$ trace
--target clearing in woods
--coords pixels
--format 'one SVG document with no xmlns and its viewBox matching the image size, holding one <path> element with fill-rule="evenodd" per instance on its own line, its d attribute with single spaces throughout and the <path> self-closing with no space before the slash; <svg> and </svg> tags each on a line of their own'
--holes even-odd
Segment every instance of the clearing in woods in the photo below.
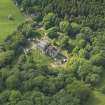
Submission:
<svg viewBox="0 0 105 105">
<path fill-rule="evenodd" d="M 24 16 L 20 13 L 19 9 L 15 6 L 12 0 L 0 0 L 0 42 L 1 42 L 10 34 L 15 30 L 16 30 L 16 28 L 23 20 L 24 22 Z M 9 20 L 9 17 L 12 17 L 13 19 L 14 20 Z"/>
</svg>

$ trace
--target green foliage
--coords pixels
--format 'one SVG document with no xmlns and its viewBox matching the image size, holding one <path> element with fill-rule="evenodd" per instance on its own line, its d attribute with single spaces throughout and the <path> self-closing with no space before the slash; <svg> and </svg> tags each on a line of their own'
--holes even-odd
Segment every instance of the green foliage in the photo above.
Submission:
<svg viewBox="0 0 105 105">
<path fill-rule="evenodd" d="M 84 28 L 81 28 L 80 32 L 84 34 L 84 36 L 85 40 L 89 42 L 91 39 L 92 41 L 93 33 L 93 32 L 91 28 L 87 27 L 82 27 Z"/>
<path fill-rule="evenodd" d="M 105 36 L 104 32 L 105 22 L 105 18 L 104 20 L 105 15 L 104 11 L 105 9 L 105 5 L 104 1 L 90 0 L 30 0 L 15 0 L 18 4 L 19 8 L 28 16 L 33 19 L 30 19 L 18 26 L 17 30 L 13 33 L 6 39 L 4 43 L 0 44 L 0 105 L 86 105 L 87 102 L 89 102 L 88 99 L 92 99 L 94 90 L 99 91 L 98 87 L 101 83 L 104 77 L 105 61 Z M 38 49 L 32 49 L 33 42 L 38 43 L 36 42 L 45 38 L 49 39 L 53 45 L 62 51 L 67 58 L 67 62 L 62 65 L 58 64 L 59 62 L 51 60 L 48 56 L 44 54 Z M 30 52 L 27 54 L 23 54 L 23 49 L 30 49 Z M 104 93 L 104 85 L 101 91 Z M 39 19 L 36 23 L 35 18 Z M 38 40 L 32 40 L 36 38 Z"/>
<path fill-rule="evenodd" d="M 60 92 L 55 96 L 53 101 L 52 101 L 50 105 L 66 105 L 64 104 L 71 105 L 80 105 L 80 100 L 76 97 L 74 97 L 68 93 L 64 91 L 63 91 L 61 92 Z"/>
<path fill-rule="evenodd" d="M 0 55 L 0 66 L 5 65 L 5 64 L 10 62 L 11 61 L 13 56 L 14 56 L 14 52 L 12 51 L 8 51 L 4 52 L 1 52 Z"/>
<path fill-rule="evenodd" d="M 90 35 L 92 34 L 92 32 L 91 28 L 87 27 L 82 27 L 84 28 L 81 28 L 80 32 L 85 34 Z"/>
<path fill-rule="evenodd" d="M 92 63 L 98 66 L 103 65 L 101 66 L 105 66 L 105 59 L 104 54 L 99 53 L 94 55 L 91 57 L 91 59 Z"/>
<path fill-rule="evenodd" d="M 1 74 L 1 78 L 4 80 L 11 74 L 8 72 L 8 68 L 3 68 L 0 70 Z"/>
<path fill-rule="evenodd" d="M 75 45 L 74 46 L 73 40 L 69 39 L 69 36 L 68 36 L 64 34 L 64 36 L 60 36 L 58 41 L 59 43 L 57 44 L 61 47 L 60 48 L 67 50 L 69 52 L 71 52 L 73 49 Z"/>
<path fill-rule="evenodd" d="M 84 48 L 86 44 L 86 41 L 83 39 L 79 39 L 81 40 L 77 40 L 77 44 L 78 48 Z"/>
<path fill-rule="evenodd" d="M 59 34 L 58 36 L 57 30 L 59 30 L 55 27 L 51 27 L 53 28 L 50 28 L 47 30 L 47 34 L 49 38 L 54 39 L 54 38 L 58 38 Z"/>
<path fill-rule="evenodd" d="M 65 21 L 61 21 L 59 25 L 60 29 L 60 31 L 66 33 L 67 34 L 71 33 L 70 32 L 71 27 L 69 21 L 63 20 Z"/>
<path fill-rule="evenodd" d="M 33 103 L 31 101 L 27 100 L 23 100 L 21 101 L 17 101 L 19 102 L 15 105 L 33 105 Z"/>
<path fill-rule="evenodd" d="M 66 104 L 71 105 L 80 105 L 80 103 L 83 104 L 86 100 L 88 96 L 89 98 L 89 96 L 91 92 L 91 90 L 83 83 L 78 81 L 74 81 L 72 84 L 68 84 L 65 89 L 63 89 L 54 96 L 54 101 L 51 102 L 51 105 L 55 105 L 54 104 L 58 105 L 62 105 Z"/>
<path fill-rule="evenodd" d="M 34 91 L 32 94 L 31 98 L 32 98 L 34 104 L 39 105 L 47 105 L 48 104 L 48 100 L 46 96 L 42 93 L 37 91 Z"/>
<path fill-rule="evenodd" d="M 22 6 L 25 11 L 26 9 L 27 11 L 28 7 L 30 7 L 30 2 L 31 4 L 30 0 L 23 0 L 22 2 Z"/>
<path fill-rule="evenodd" d="M 56 15 L 53 13 L 49 13 L 46 15 L 45 16 L 43 19 L 44 28 L 46 29 L 50 28 L 55 25 L 56 21 Z"/>
<path fill-rule="evenodd" d="M 104 53 L 105 46 L 104 42 L 105 44 L 105 35 L 104 31 L 102 32 L 97 32 L 95 35 L 97 36 L 93 38 L 93 43 L 92 41 L 93 45 L 94 49 L 93 48 L 93 53 L 96 52 L 100 52 L 101 49 L 102 53 Z"/>
<path fill-rule="evenodd" d="M 6 90 L 4 91 L 0 94 L 0 104 L 6 103 L 8 101 L 10 93 L 10 91 Z"/>
<path fill-rule="evenodd" d="M 80 32 L 81 26 L 79 24 L 72 22 L 71 25 L 71 32 L 72 34 L 76 34 Z"/>
<path fill-rule="evenodd" d="M 78 81 L 75 81 L 71 84 L 69 86 L 68 84 L 66 88 L 67 92 L 72 94 L 72 95 L 80 98 L 80 102 L 84 103 L 86 100 L 88 96 L 89 98 L 89 96 L 91 92 L 91 90 L 83 83 Z"/>
<path fill-rule="evenodd" d="M 10 93 L 9 100 L 13 102 L 13 101 L 16 102 L 20 100 L 21 99 L 21 95 L 20 91 L 12 90 Z"/>
<path fill-rule="evenodd" d="M 14 75 L 10 75 L 6 80 L 5 85 L 6 83 L 7 88 L 12 89 L 14 89 L 19 88 L 19 84 L 20 84 L 19 78 Z"/>
</svg>

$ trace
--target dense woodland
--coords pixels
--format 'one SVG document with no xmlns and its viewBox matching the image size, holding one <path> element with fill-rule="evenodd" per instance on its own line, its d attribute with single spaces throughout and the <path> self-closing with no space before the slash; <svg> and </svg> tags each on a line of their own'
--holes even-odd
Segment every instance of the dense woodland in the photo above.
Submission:
<svg viewBox="0 0 105 105">
<path fill-rule="evenodd" d="M 93 92 L 101 83 L 103 76 L 105 79 L 105 18 L 105 0 L 14 0 L 14 2 L 18 7 L 22 13 L 28 17 L 25 21 L 17 27 L 17 30 L 7 37 L 4 42 L 0 46 L 0 105 L 86 105 L 90 98 L 94 97 Z M 51 43 L 62 51 L 66 51 L 68 56 L 68 60 L 66 64 L 65 63 L 66 67 L 62 67 L 56 66 L 56 68 L 50 66 L 50 62 L 55 62 L 45 55 L 38 54 L 35 50 L 32 51 L 28 54 L 24 54 L 23 48 L 31 47 L 29 42 L 27 38 L 36 38 L 40 39 L 46 36 L 51 42 Z M 105 95 L 105 83 L 99 91 Z"/>
</svg>

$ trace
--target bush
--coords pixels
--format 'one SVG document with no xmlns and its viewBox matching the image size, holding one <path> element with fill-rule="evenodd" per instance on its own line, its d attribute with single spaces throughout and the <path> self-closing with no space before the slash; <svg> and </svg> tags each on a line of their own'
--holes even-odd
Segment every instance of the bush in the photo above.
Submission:
<svg viewBox="0 0 105 105">
<path fill-rule="evenodd" d="M 71 34 L 76 34 L 80 32 L 81 27 L 82 26 L 76 23 L 72 22 L 71 25 Z"/>
<path fill-rule="evenodd" d="M 57 38 L 58 38 L 59 34 L 58 36 L 57 30 L 59 30 L 55 27 L 53 27 L 49 29 L 48 28 L 47 33 L 48 37 L 52 39 Z"/>
<path fill-rule="evenodd" d="M 69 21 L 63 20 L 65 21 L 61 21 L 59 25 L 60 29 L 60 31 L 64 33 L 69 34 L 70 32 L 71 27 Z"/>
<path fill-rule="evenodd" d="M 5 83 L 6 83 L 7 88 L 12 89 L 20 88 L 19 87 L 19 82 L 20 84 L 19 78 L 14 75 L 12 75 L 7 78 Z"/>
<path fill-rule="evenodd" d="M 14 53 L 13 51 L 7 51 L 5 52 L 1 52 L 0 55 L 0 66 L 2 66 L 6 64 L 7 63 L 8 63 L 13 59 Z"/>
<path fill-rule="evenodd" d="M 46 29 L 50 28 L 54 26 L 56 22 L 56 15 L 53 13 L 48 13 L 48 14 L 44 16 L 43 20 L 44 28 Z"/>
</svg>

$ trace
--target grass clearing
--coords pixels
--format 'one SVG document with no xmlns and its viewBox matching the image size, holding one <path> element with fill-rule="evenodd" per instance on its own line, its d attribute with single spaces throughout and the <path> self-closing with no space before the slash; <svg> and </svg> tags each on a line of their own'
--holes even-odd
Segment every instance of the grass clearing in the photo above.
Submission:
<svg viewBox="0 0 105 105">
<path fill-rule="evenodd" d="M 32 51 L 32 57 L 33 61 L 34 61 L 39 65 L 48 65 L 52 62 L 51 58 L 47 56 L 44 54 L 42 54 L 40 50 L 36 49 Z"/>
<path fill-rule="evenodd" d="M 19 9 L 15 6 L 12 0 L 0 0 L 0 42 L 1 42 L 10 34 L 15 30 L 16 30 L 16 28 L 20 23 L 24 21 L 24 16 L 20 13 Z M 11 16 L 15 19 L 13 20 L 9 20 L 8 17 L 9 15 L 13 15 Z"/>
</svg>

